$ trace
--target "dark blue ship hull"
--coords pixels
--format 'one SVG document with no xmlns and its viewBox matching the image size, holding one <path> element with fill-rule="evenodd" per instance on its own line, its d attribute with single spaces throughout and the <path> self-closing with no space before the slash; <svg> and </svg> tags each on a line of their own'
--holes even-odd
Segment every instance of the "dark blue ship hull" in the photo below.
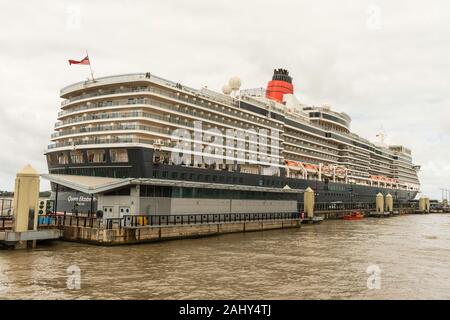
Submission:
<svg viewBox="0 0 450 320">
<path fill-rule="evenodd" d="M 346 203 L 354 202 L 369 203 L 374 203 L 376 194 L 381 193 L 385 195 L 389 193 L 393 196 L 395 202 L 406 202 L 415 198 L 417 191 L 402 190 L 352 184 L 339 183 L 330 181 L 324 181 L 297 179 L 285 177 L 285 171 L 281 169 L 281 176 L 268 176 L 201 168 L 154 163 L 153 158 L 154 149 L 137 148 L 128 148 L 128 163 L 113 163 L 109 158 L 109 152 L 106 148 L 106 162 L 93 164 L 91 163 L 60 165 L 48 163 L 50 173 L 59 174 L 112 177 L 121 178 L 151 178 L 190 181 L 223 184 L 245 185 L 275 188 L 282 188 L 287 185 L 293 189 L 301 189 L 312 188 L 316 194 L 316 202 L 321 203 L 341 202 Z M 298 202 L 303 202 L 303 197 L 299 195 Z"/>
</svg>

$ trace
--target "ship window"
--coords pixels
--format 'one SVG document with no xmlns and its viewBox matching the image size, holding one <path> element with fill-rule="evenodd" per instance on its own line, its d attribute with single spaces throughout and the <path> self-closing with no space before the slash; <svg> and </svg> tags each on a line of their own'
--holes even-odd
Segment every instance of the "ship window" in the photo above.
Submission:
<svg viewBox="0 0 450 320">
<path fill-rule="evenodd" d="M 69 162 L 67 153 L 59 153 L 57 156 L 58 164 L 63 165 L 68 164 Z"/>
<path fill-rule="evenodd" d="M 47 156 L 47 160 L 50 165 L 54 165 L 57 164 L 57 158 L 56 154 L 52 153 L 54 154 L 48 154 Z"/>
<path fill-rule="evenodd" d="M 84 154 L 80 151 L 71 151 L 70 154 L 71 162 L 74 164 L 80 164 L 84 162 L 83 155 Z"/>
<path fill-rule="evenodd" d="M 126 149 L 111 149 L 110 152 L 111 162 L 128 162 L 128 154 Z"/>
<path fill-rule="evenodd" d="M 193 188 L 183 188 L 182 191 L 182 197 L 185 198 L 192 198 L 193 196 Z"/>
<path fill-rule="evenodd" d="M 91 163 L 102 163 L 106 162 L 106 155 L 104 150 L 88 150 L 87 152 L 88 162 Z"/>
</svg>

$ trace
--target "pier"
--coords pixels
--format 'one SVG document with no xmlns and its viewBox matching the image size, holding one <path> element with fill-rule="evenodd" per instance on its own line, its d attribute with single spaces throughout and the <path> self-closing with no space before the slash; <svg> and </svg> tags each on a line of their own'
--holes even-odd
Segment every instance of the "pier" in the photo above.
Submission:
<svg viewBox="0 0 450 320">
<path fill-rule="evenodd" d="M 358 203 L 342 203 L 338 204 L 316 203 L 313 207 L 313 215 L 304 212 L 305 206 L 301 205 L 302 212 L 218 214 L 190 214 L 168 215 L 125 215 L 121 218 L 103 218 L 90 214 L 59 213 L 39 216 L 36 231 L 28 231 L 17 233 L 12 230 L 13 218 L 9 216 L 1 216 L 0 221 L 0 243 L 14 245 L 21 243 L 21 248 L 26 247 L 26 243 L 33 241 L 55 239 L 106 246 L 143 243 L 210 236 L 230 233 L 262 231 L 289 228 L 300 228 L 302 224 L 308 224 L 319 223 L 325 220 L 343 219 L 344 215 L 357 211 L 361 212 L 366 217 L 390 217 L 407 214 L 423 214 L 429 212 L 420 212 L 418 207 L 395 205 L 392 212 L 375 212 L 376 204 Z"/>
<path fill-rule="evenodd" d="M 345 215 L 357 212 L 366 217 L 391 217 L 404 214 L 426 214 L 431 212 L 430 200 L 424 196 L 416 203 L 394 203 L 391 195 L 377 194 L 373 203 L 352 202 L 348 203 L 315 203 L 315 192 L 310 188 L 303 190 L 288 189 L 281 191 L 285 194 L 303 193 L 303 203 L 290 201 L 280 202 L 284 211 L 272 212 L 272 207 L 257 206 L 257 210 L 266 209 L 266 212 L 252 212 L 196 213 L 192 212 L 160 214 L 139 214 L 135 211 L 123 214 L 118 217 L 104 216 L 101 210 L 93 210 L 94 196 L 101 200 L 104 208 L 110 208 L 119 198 L 122 206 L 128 201 L 140 202 L 136 191 L 134 195 L 118 198 L 114 193 L 112 196 L 101 194 L 124 184 L 134 183 L 129 180 L 78 177 L 72 178 L 66 176 L 53 178 L 63 185 L 67 185 L 89 194 L 90 208 L 87 212 L 75 212 L 58 211 L 58 197 L 56 196 L 53 209 L 45 214 L 39 214 L 39 176 L 30 166 L 26 166 L 22 171 L 17 174 L 14 199 L 1 199 L 0 232 L 0 244 L 18 249 L 35 247 L 39 240 L 60 240 L 109 246 L 201 237 L 232 233 L 262 231 L 290 228 L 300 228 L 302 224 L 313 224 L 332 219 L 343 219 Z M 255 192 L 269 192 L 270 188 L 256 189 Z M 230 199 L 229 205 L 230 211 L 234 206 Z M 244 206 L 234 208 L 250 209 Z M 445 206 L 442 213 L 449 209 Z"/>
<path fill-rule="evenodd" d="M 56 229 L 61 230 L 61 239 L 67 241 L 86 243 L 106 246 L 143 243 L 218 235 L 230 233 L 262 231 L 289 228 L 300 228 L 303 223 L 311 224 L 333 219 L 343 219 L 344 215 L 348 214 L 356 210 L 362 213 L 367 217 L 390 217 L 402 214 L 415 214 L 418 210 L 414 207 L 395 205 L 392 213 L 384 212 L 374 216 L 376 204 L 350 203 L 334 204 L 316 203 L 313 208 L 313 215 L 309 214 L 295 212 L 291 213 L 250 213 L 228 214 L 190 214 L 168 215 L 126 215 L 121 218 L 100 218 L 90 215 L 76 215 L 65 213 L 61 215 L 53 215 L 41 220 L 40 228 Z"/>
<path fill-rule="evenodd" d="M 41 229 L 38 224 L 38 215 L 39 181 L 39 175 L 32 167 L 28 165 L 21 170 L 16 176 L 14 198 L 13 200 L 5 199 L 1 199 L 0 226 L 0 244 L 4 246 L 11 247 L 17 249 L 34 248 L 38 240 L 60 239 L 61 233 L 57 228 L 47 228 Z"/>
<path fill-rule="evenodd" d="M 50 218 L 40 227 L 50 229 L 55 228 L 61 230 L 61 240 L 103 245 L 117 245 L 143 243 L 188 238 L 193 238 L 240 232 L 250 232 L 289 228 L 299 228 L 302 222 L 298 213 L 273 213 L 271 214 L 215 214 L 158 216 L 142 215 L 125 216 L 119 219 L 99 219 L 94 217 L 65 215 Z"/>
</svg>

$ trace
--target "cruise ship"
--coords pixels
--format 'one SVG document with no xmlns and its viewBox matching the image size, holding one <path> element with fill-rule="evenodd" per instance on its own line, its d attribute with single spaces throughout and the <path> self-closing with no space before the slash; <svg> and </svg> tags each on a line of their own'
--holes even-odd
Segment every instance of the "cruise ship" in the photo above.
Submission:
<svg viewBox="0 0 450 320">
<path fill-rule="evenodd" d="M 241 79 L 233 76 L 219 93 L 206 88 L 196 89 L 158 77 L 149 72 L 109 76 L 72 84 L 60 90 L 61 108 L 46 154 L 50 175 L 110 177 L 120 179 L 149 179 L 153 181 L 179 181 L 222 186 L 253 188 L 266 188 L 270 190 L 303 190 L 309 187 L 314 189 L 318 203 L 349 202 L 373 203 L 377 193 L 391 194 L 396 202 L 405 202 L 415 198 L 421 187 L 417 173 L 421 167 L 413 164 L 411 150 L 404 146 L 373 143 L 350 131 L 351 119 L 346 113 L 335 111 L 329 105 L 315 106 L 304 105 L 295 95 L 292 78 L 286 69 L 276 69 L 265 88 L 241 89 Z M 140 186 L 141 196 L 195 197 L 191 189 L 178 192 L 167 183 L 166 187 L 152 188 Z M 224 196 L 218 187 L 215 191 L 196 192 L 196 197 L 216 199 L 231 196 L 242 196 L 243 189 L 236 195 L 229 192 Z M 282 196 L 282 194 L 246 193 L 247 199 Z"/>
</svg>

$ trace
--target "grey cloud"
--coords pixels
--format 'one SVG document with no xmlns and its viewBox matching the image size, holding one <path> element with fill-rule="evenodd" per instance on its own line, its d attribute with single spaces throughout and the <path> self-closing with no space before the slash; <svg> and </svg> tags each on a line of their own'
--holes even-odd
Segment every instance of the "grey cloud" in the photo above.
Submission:
<svg viewBox="0 0 450 320">
<path fill-rule="evenodd" d="M 16 1 L 3 4 L 0 17 L 0 131 L 3 151 L 0 155 L 0 189 L 12 189 L 15 172 L 28 162 L 44 173 L 46 166 L 43 151 L 48 143 L 59 106 L 58 90 L 68 84 L 83 80 L 90 74 L 87 67 L 67 65 L 67 58 L 82 58 L 88 48 L 96 76 L 147 71 L 195 87 L 207 86 L 218 91 L 231 75 L 239 75 L 247 88 L 266 86 L 274 67 L 287 67 L 293 77 L 299 100 L 316 105 L 329 102 L 334 109 L 347 112 L 353 119 L 353 129 L 364 137 L 373 138 L 382 125 L 391 142 L 405 144 L 413 150 L 416 162 L 424 165 L 421 175 L 424 193 L 440 197 L 439 188 L 449 184 L 450 117 L 448 91 L 450 76 L 449 14 L 450 4 L 445 1 L 334 1 L 330 0 L 300 1 L 134 1 L 132 5 L 122 2 L 100 1 L 67 1 L 45 0 L 38 3 Z M 370 28 L 373 18 L 379 19 L 379 28 Z M 79 9 L 80 16 L 73 15 Z"/>
</svg>

